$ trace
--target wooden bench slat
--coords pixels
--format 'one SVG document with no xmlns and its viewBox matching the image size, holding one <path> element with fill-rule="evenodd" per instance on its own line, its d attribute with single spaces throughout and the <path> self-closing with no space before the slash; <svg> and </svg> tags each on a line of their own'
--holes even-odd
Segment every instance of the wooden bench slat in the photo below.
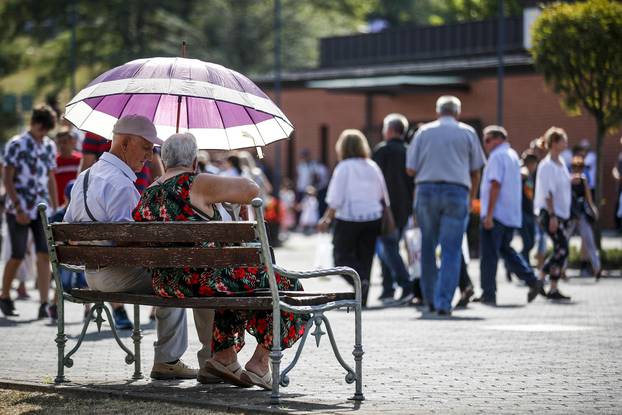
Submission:
<svg viewBox="0 0 622 415">
<path fill-rule="evenodd" d="M 212 242 L 251 242 L 257 239 L 253 222 L 136 222 L 114 223 L 57 223 L 50 225 L 56 242 L 109 240 L 121 242 L 187 242 L 198 243 L 207 241 Z"/>
<path fill-rule="evenodd" d="M 156 267 L 180 267 L 190 263 L 194 267 L 219 267 L 241 265 L 257 265 L 261 264 L 259 248 L 250 247 L 236 247 L 214 248 L 190 247 L 129 247 L 107 246 L 73 246 L 56 246 L 58 259 L 61 264 L 76 265 L 84 265 L 90 268 L 105 266 Z"/>
<path fill-rule="evenodd" d="M 70 294 L 77 299 L 89 302 L 100 302 L 98 301 L 168 307 L 191 308 L 226 309 L 249 310 L 272 310 L 272 300 L 269 295 L 251 296 L 207 297 L 188 297 L 183 299 L 165 298 L 154 295 L 144 294 L 113 293 L 84 289 L 73 289 Z M 307 296 L 293 297 L 282 292 L 281 300 L 292 305 L 319 305 L 340 300 L 354 300 L 354 293 L 311 293 Z"/>
</svg>

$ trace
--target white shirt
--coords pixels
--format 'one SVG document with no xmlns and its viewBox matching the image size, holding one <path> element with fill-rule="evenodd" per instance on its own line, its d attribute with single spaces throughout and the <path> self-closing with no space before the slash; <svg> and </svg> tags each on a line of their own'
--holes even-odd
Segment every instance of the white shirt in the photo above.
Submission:
<svg viewBox="0 0 622 415">
<path fill-rule="evenodd" d="M 128 165 L 111 153 L 105 151 L 98 161 L 91 166 L 88 186 L 87 203 L 90 211 L 98 222 L 110 222 L 133 221 L 132 212 L 139 202 L 140 195 L 135 186 L 136 175 Z M 64 218 L 65 222 L 92 222 L 86 211 L 84 203 L 84 181 L 86 170 L 77 177 L 71 193 L 71 199 Z"/>
<path fill-rule="evenodd" d="M 328 206 L 336 210 L 335 217 L 340 220 L 358 222 L 370 221 L 380 219 L 383 213 L 383 206 L 381 202 L 383 198 L 386 206 L 390 205 L 388 193 L 383 175 L 377 164 L 373 160 L 362 158 L 349 158 L 338 163 L 329 184 L 326 199 Z"/>
<path fill-rule="evenodd" d="M 538 165 L 536 177 L 536 185 L 534 201 L 534 211 L 537 216 L 542 209 L 547 209 L 546 199 L 552 194 L 553 200 L 554 214 L 563 219 L 568 219 L 570 216 L 571 194 L 571 182 L 570 175 L 561 157 L 559 163 L 552 161 L 549 153 Z"/>
<path fill-rule="evenodd" d="M 520 228 L 522 224 L 522 196 L 520 166 L 519 159 L 517 153 L 511 148 L 509 143 L 505 142 L 497 146 L 491 153 L 483 172 L 482 182 L 480 192 L 481 207 L 480 216 L 483 218 L 487 215 L 492 181 L 497 181 L 501 186 L 493 213 L 493 218 L 508 227 L 516 228 Z"/>
</svg>

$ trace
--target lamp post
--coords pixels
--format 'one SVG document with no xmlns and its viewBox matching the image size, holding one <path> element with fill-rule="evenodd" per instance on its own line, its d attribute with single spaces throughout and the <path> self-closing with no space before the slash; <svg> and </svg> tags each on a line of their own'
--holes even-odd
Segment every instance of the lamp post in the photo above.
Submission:
<svg viewBox="0 0 622 415">
<path fill-rule="evenodd" d="M 498 0 L 498 20 L 497 29 L 498 33 L 497 52 L 498 67 L 497 74 L 497 124 L 503 126 L 504 98 L 504 62 L 503 58 L 505 42 L 505 28 L 504 5 L 504 0 Z"/>
<path fill-rule="evenodd" d="M 77 49 L 77 42 L 76 29 L 77 21 L 76 0 L 72 0 L 70 4 L 70 10 L 69 17 L 71 32 L 70 55 L 70 82 L 71 96 L 76 96 L 76 81 L 75 79 L 76 75 Z"/>
<path fill-rule="evenodd" d="M 280 108 L 281 106 L 281 0 L 275 0 L 274 3 L 274 83 L 274 97 L 276 105 Z M 278 200 L 280 190 L 281 180 L 281 143 L 277 142 L 275 145 L 275 159 L 273 181 L 273 191 Z"/>
</svg>

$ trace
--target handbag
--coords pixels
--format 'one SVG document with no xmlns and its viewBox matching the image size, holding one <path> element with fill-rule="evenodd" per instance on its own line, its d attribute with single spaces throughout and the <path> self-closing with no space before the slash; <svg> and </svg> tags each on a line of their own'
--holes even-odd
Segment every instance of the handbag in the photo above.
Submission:
<svg viewBox="0 0 622 415">
<path fill-rule="evenodd" d="M 381 236 L 388 236 L 392 234 L 396 229 L 395 219 L 389 206 L 385 205 L 384 200 L 382 201 L 383 209 L 383 213 L 381 221 Z"/>
</svg>

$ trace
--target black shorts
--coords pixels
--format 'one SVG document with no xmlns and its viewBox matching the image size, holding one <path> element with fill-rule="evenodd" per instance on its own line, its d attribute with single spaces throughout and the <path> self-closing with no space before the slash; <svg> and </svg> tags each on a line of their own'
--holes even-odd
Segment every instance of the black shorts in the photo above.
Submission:
<svg viewBox="0 0 622 415">
<path fill-rule="evenodd" d="M 28 225 L 24 225 L 17 223 L 15 214 L 6 213 L 6 218 L 9 236 L 11 243 L 11 259 L 24 259 L 27 246 L 28 236 L 29 229 L 32 230 L 36 253 L 48 253 L 48 248 L 41 218 L 38 216 L 36 220 L 32 220 Z"/>
</svg>

